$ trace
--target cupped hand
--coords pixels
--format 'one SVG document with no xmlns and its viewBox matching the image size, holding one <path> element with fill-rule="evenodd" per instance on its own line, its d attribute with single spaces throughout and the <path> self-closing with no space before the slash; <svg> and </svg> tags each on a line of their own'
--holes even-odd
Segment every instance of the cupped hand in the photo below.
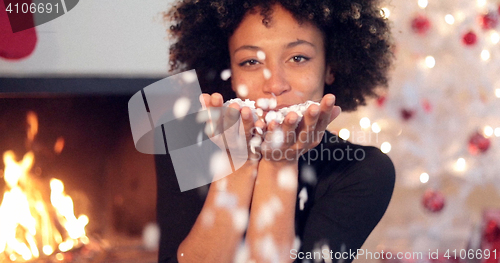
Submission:
<svg viewBox="0 0 500 263">
<path fill-rule="evenodd" d="M 299 116 L 294 112 L 289 112 L 281 125 L 273 121 L 268 125 L 264 140 L 261 150 L 262 158 L 266 160 L 281 162 L 282 161 L 293 162 L 297 162 L 300 156 L 318 145 L 321 141 L 327 127 L 329 123 L 339 116 L 341 110 L 339 106 L 335 106 L 335 96 L 332 94 L 326 94 L 322 99 L 319 106 L 315 104 L 310 105 L 304 114 L 302 119 L 299 123 Z"/>
</svg>

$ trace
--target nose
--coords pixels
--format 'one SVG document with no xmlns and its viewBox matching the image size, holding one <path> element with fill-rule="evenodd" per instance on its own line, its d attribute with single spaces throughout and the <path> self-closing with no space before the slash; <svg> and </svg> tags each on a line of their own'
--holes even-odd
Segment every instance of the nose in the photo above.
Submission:
<svg viewBox="0 0 500 263">
<path fill-rule="evenodd" d="M 291 90 L 291 87 L 283 67 L 278 65 L 274 65 L 276 66 L 265 68 L 263 74 L 264 74 L 265 82 L 263 88 L 263 92 L 267 94 L 271 94 L 272 93 L 277 96 L 281 95 Z"/>
</svg>

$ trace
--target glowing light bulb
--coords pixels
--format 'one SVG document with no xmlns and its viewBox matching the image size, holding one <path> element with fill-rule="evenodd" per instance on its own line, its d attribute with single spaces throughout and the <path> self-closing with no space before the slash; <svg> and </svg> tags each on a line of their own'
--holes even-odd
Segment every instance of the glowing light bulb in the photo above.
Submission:
<svg viewBox="0 0 500 263">
<path fill-rule="evenodd" d="M 381 150 L 383 153 L 387 153 L 386 154 L 390 152 L 392 147 L 390 143 L 389 142 L 385 142 L 384 143 L 383 142 L 381 146 Z"/>
<path fill-rule="evenodd" d="M 432 69 L 433 68 L 435 67 L 436 62 L 434 57 L 432 56 L 427 56 L 425 59 L 425 63 L 427 67 Z"/>
<path fill-rule="evenodd" d="M 424 9 L 426 8 L 428 4 L 428 0 L 418 0 L 418 4 L 420 8 Z"/>
<path fill-rule="evenodd" d="M 344 128 L 345 129 L 341 129 L 339 132 L 339 137 L 343 139 L 344 140 L 348 140 L 350 136 L 350 134 L 349 130 L 348 130 Z"/>
<path fill-rule="evenodd" d="M 495 129 L 494 133 L 496 137 L 500 137 L 500 127 L 499 127 Z"/>
<path fill-rule="evenodd" d="M 420 176 L 420 181 L 423 183 L 427 183 L 429 180 L 429 175 L 426 173 L 422 173 Z"/>
<path fill-rule="evenodd" d="M 381 16 L 386 19 L 388 19 L 390 17 L 391 13 L 389 9 L 385 7 L 383 8 L 381 8 Z"/>
<path fill-rule="evenodd" d="M 453 25 L 455 23 L 455 19 L 453 15 L 449 14 L 448 13 L 445 17 L 445 22 L 450 25 Z"/>
<path fill-rule="evenodd" d="M 456 163 L 455 166 L 455 170 L 460 171 L 464 171 L 466 168 L 466 162 L 464 158 L 459 158 Z"/>
<path fill-rule="evenodd" d="M 490 52 L 487 50 L 483 50 L 481 53 L 481 57 L 483 61 L 486 61 L 490 59 Z"/>
<path fill-rule="evenodd" d="M 498 98 L 500 98 L 500 88 L 497 88 L 495 91 L 495 96 Z"/>
<path fill-rule="evenodd" d="M 376 122 L 372 124 L 372 131 L 375 133 L 379 133 L 381 132 L 381 128 L 378 123 L 376 123 Z"/>
<path fill-rule="evenodd" d="M 361 128 L 366 129 L 370 127 L 371 126 L 371 122 L 369 118 L 365 117 L 360 120 L 360 124 Z"/>
<path fill-rule="evenodd" d="M 483 131 L 484 135 L 487 137 L 491 137 L 493 135 L 494 131 L 492 127 L 490 126 L 486 126 Z"/>
<path fill-rule="evenodd" d="M 498 44 L 500 41 L 500 35 L 496 32 L 492 32 L 490 36 L 491 42 L 494 44 Z"/>
</svg>

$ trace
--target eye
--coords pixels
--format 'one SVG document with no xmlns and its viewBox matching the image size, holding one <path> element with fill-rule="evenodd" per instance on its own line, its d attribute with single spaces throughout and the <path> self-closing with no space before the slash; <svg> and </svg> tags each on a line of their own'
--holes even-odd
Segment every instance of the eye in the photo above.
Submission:
<svg viewBox="0 0 500 263">
<path fill-rule="evenodd" d="M 308 61 L 310 58 L 300 55 L 296 55 L 298 56 L 294 56 L 289 60 L 296 63 L 300 63 Z"/>
<path fill-rule="evenodd" d="M 244 61 L 240 63 L 239 62 L 239 66 L 251 66 L 259 64 L 260 62 L 254 59 L 250 59 L 245 61 Z"/>
</svg>

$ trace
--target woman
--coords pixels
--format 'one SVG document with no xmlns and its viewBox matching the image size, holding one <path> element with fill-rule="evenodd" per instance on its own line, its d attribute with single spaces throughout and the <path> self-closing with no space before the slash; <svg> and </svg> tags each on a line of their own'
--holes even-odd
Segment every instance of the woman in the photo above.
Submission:
<svg viewBox="0 0 500 263">
<path fill-rule="evenodd" d="M 180 193 L 169 156 L 157 156 L 158 190 L 158 219 L 162 233 L 159 262 L 271 262 L 334 261 L 351 262 L 353 253 L 361 246 L 383 215 L 391 198 L 395 179 L 394 168 L 390 159 L 376 148 L 357 145 L 343 141 L 325 130 L 328 124 L 340 114 L 340 106 L 345 111 L 351 111 L 364 104 L 366 96 L 376 96 L 374 88 L 387 85 L 386 74 L 391 62 L 388 27 L 377 6 L 377 1 L 332 1 L 278 1 L 195 0 L 181 2 L 168 13 L 167 17 L 175 21 L 170 33 L 178 40 L 170 48 L 172 69 L 196 69 L 204 95 L 200 98 L 206 107 L 221 107 L 224 101 L 236 97 L 253 100 L 276 98 L 277 109 L 311 100 L 321 102 L 308 107 L 302 119 L 295 113 L 288 114 L 282 123 L 254 121 L 250 109 L 234 103 L 228 106 L 240 112 L 248 143 L 254 136 L 263 136 L 262 146 L 249 152 L 249 159 L 242 167 L 223 179 L 213 182 L 206 193 L 195 190 Z M 230 208 L 220 205 L 221 197 L 235 196 L 236 203 Z M 231 69 L 231 81 L 220 80 L 219 73 L 226 69 Z M 276 144 L 271 141 L 279 133 L 284 135 L 282 143 Z"/>
</svg>

